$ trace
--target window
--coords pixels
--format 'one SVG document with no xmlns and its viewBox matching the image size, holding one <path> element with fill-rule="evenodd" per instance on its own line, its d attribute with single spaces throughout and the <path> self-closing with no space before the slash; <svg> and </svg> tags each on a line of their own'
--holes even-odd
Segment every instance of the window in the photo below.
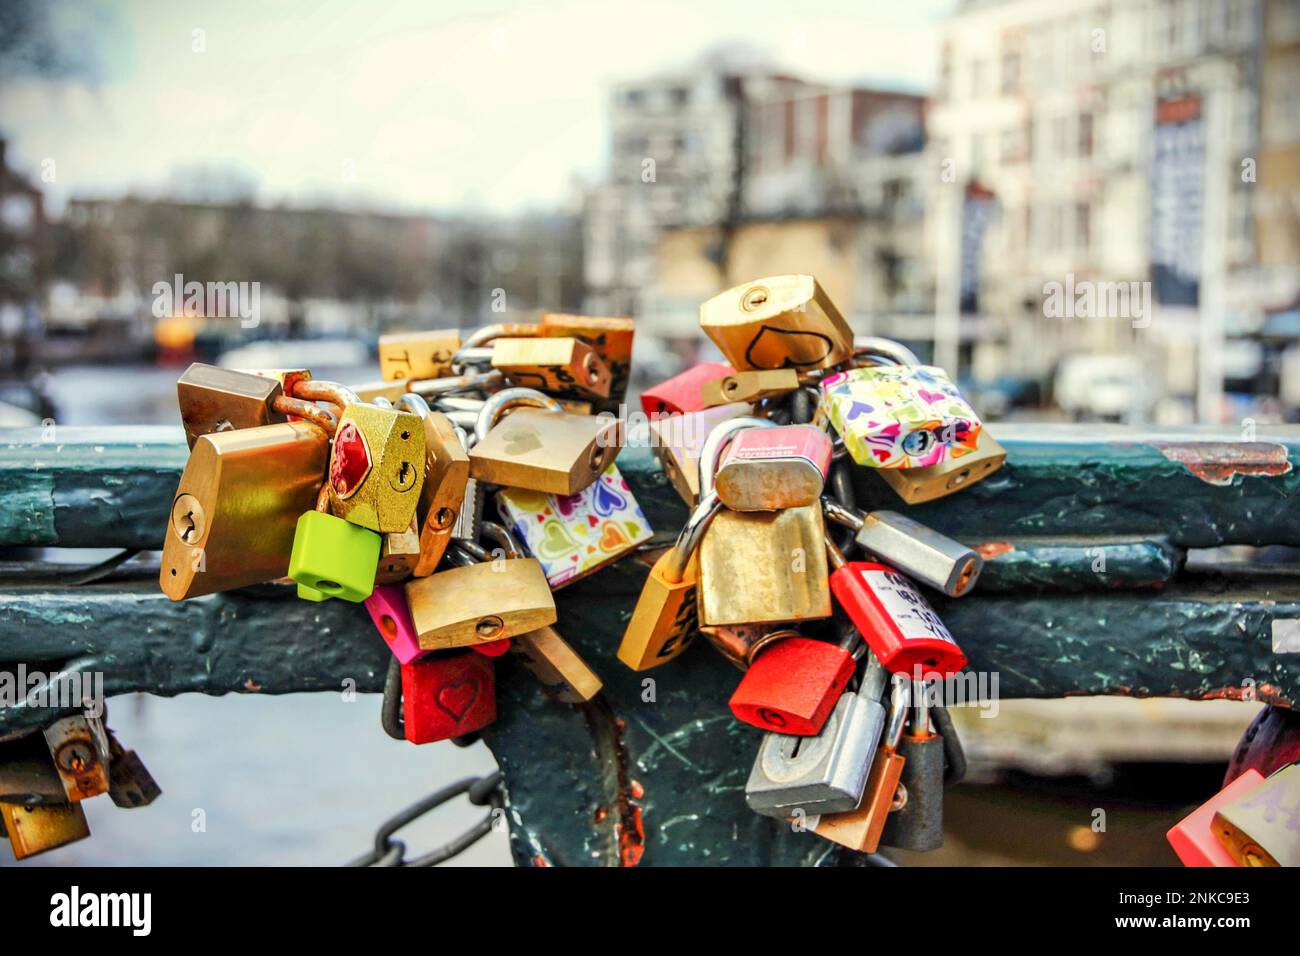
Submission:
<svg viewBox="0 0 1300 956">
<path fill-rule="evenodd" d="M 1092 157 L 1094 148 L 1093 129 L 1093 114 L 1089 112 L 1082 112 L 1078 118 L 1078 154 L 1082 157 Z"/>
<path fill-rule="evenodd" d="M 1019 51 L 1008 51 L 1003 54 L 1002 65 L 1001 92 L 1005 94 L 1012 94 L 1018 91 L 1020 86 L 1021 58 Z"/>
<path fill-rule="evenodd" d="M 1091 205 L 1085 202 L 1076 204 L 1075 211 L 1075 248 L 1087 252 L 1091 246 L 1092 223 L 1091 218 Z"/>
</svg>

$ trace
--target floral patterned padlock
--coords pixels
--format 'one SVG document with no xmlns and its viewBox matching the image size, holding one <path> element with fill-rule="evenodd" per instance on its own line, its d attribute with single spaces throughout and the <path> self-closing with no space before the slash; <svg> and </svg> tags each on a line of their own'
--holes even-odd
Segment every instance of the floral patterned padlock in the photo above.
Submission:
<svg viewBox="0 0 1300 956">
<path fill-rule="evenodd" d="M 917 468 L 931 466 L 968 454 L 976 449 L 982 422 L 943 370 L 933 366 L 877 366 L 856 368 L 827 377 L 822 384 L 822 397 L 818 410 L 818 423 L 828 420 L 842 438 L 851 458 L 860 465 L 876 468 Z"/>
<path fill-rule="evenodd" d="M 497 493 L 498 506 L 503 517 L 530 555 L 538 559 L 552 588 L 559 588 L 630 552 L 653 535 L 646 517 L 616 465 L 611 464 L 594 483 L 573 495 L 562 496 L 506 487 Z"/>
</svg>

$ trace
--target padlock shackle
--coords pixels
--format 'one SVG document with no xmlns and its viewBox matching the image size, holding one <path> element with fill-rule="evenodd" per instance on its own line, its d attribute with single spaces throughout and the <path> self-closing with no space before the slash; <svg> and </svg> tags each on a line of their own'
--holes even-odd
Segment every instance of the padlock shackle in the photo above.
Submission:
<svg viewBox="0 0 1300 956">
<path fill-rule="evenodd" d="M 844 554 L 836 544 L 828 531 L 825 534 L 825 544 L 829 560 L 832 566 L 836 570 L 840 570 L 848 567 L 848 562 Z"/>
<path fill-rule="evenodd" d="M 722 504 L 715 492 L 711 491 L 706 495 L 702 495 L 700 501 L 686 522 L 669 554 L 669 558 L 663 571 L 663 578 L 670 583 L 678 583 L 682 581 L 692 556 L 714 518 L 722 509 Z"/>
<path fill-rule="evenodd" d="M 899 342 L 878 336 L 860 336 L 855 338 L 853 352 L 854 361 L 861 356 L 886 359 L 896 365 L 907 366 L 918 366 L 922 364 L 917 355 Z"/>
<path fill-rule="evenodd" d="M 427 379 L 412 381 L 408 386 L 408 391 L 427 397 L 433 397 L 461 392 L 495 388 L 504 382 L 504 375 L 499 371 L 494 369 L 489 371 L 445 377 L 436 379 Z"/>
<path fill-rule="evenodd" d="M 515 323 L 497 323 L 479 328 L 464 339 L 461 350 L 482 346 L 498 338 L 512 337 L 529 338 L 539 337 L 541 333 L 538 325 Z"/>
<path fill-rule="evenodd" d="M 821 501 L 825 517 L 855 531 L 861 530 L 865 523 L 865 515 L 860 511 L 845 505 L 833 497 L 823 494 Z M 835 567 L 841 567 L 838 563 Z"/>
<path fill-rule="evenodd" d="M 891 750 L 897 750 L 909 716 L 911 691 L 911 681 L 903 674 L 892 675 L 890 699 L 888 710 L 888 719 L 882 741 Z"/>
<path fill-rule="evenodd" d="M 526 556 L 522 546 L 512 533 L 502 524 L 482 519 L 480 523 L 480 533 L 499 545 L 507 552 L 507 556 L 512 559 L 519 558 Z"/>
<path fill-rule="evenodd" d="M 475 427 L 476 440 L 482 441 L 508 409 L 521 406 L 535 407 L 554 412 L 563 412 L 563 408 L 557 400 L 535 389 L 521 388 L 507 388 L 495 393 L 485 401 L 477 416 Z"/>
<path fill-rule="evenodd" d="M 493 355 L 493 348 L 484 346 L 465 346 L 455 352 L 452 357 L 451 364 L 452 372 L 458 372 L 466 366 L 490 366 Z"/>
<path fill-rule="evenodd" d="M 303 399 L 281 394 L 274 399 L 272 405 L 275 410 L 284 414 L 297 417 L 316 425 L 324 430 L 328 436 L 333 436 L 337 427 L 337 421 L 333 413 L 317 404 Z"/>
<path fill-rule="evenodd" d="M 399 408 L 417 415 L 423 418 L 430 414 L 432 410 L 424 397 L 418 394 L 408 392 L 400 396 L 395 404 Z"/>
<path fill-rule="evenodd" d="M 351 404 L 362 404 L 359 398 L 353 390 L 339 383 L 324 380 L 312 379 L 295 383 L 293 397 L 314 401 L 324 401 L 343 408 Z"/>
<path fill-rule="evenodd" d="M 778 427 L 776 423 L 766 419 L 751 417 L 742 417 L 723 421 L 713 427 L 702 446 L 698 462 L 699 469 L 698 484 L 700 501 L 713 492 L 717 465 L 723 451 L 734 435 L 740 431 L 750 428 L 767 428 Z"/>
</svg>

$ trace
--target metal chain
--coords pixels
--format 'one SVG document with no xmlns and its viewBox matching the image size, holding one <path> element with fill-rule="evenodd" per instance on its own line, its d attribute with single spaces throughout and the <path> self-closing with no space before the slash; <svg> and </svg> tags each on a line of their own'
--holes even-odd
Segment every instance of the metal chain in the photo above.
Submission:
<svg viewBox="0 0 1300 956">
<path fill-rule="evenodd" d="M 441 864 L 460 854 L 491 832 L 496 812 L 504 808 L 504 790 L 500 770 L 486 776 L 466 778 L 439 790 L 404 809 L 382 824 L 376 832 L 374 846 L 370 851 L 345 865 L 352 867 L 428 867 Z M 392 838 L 397 831 L 450 800 L 464 793 L 472 805 L 490 806 L 491 810 L 478 824 L 441 846 L 421 856 L 406 859 L 406 843 Z"/>
</svg>

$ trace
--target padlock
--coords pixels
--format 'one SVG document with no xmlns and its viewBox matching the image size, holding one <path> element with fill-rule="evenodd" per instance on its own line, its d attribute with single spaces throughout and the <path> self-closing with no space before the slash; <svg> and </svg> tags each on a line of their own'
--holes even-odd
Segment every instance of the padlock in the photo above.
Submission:
<svg viewBox="0 0 1300 956">
<path fill-rule="evenodd" d="M 1288 765 L 1276 771 L 1248 793 L 1220 806 L 1214 814 L 1212 828 L 1217 839 L 1239 865 L 1250 867 L 1300 867 L 1300 763 Z"/>
<path fill-rule="evenodd" d="M 424 744 L 459 737 L 482 729 L 496 720 L 496 705 L 494 663 L 490 658 L 467 651 L 453 651 L 426 656 L 401 665 L 401 677 L 403 712 L 403 734 L 412 744 Z"/>
<path fill-rule="evenodd" d="M 976 551 L 900 513 L 882 510 L 866 513 L 847 507 L 827 495 L 822 500 L 826 518 L 853 529 L 855 542 L 865 551 L 907 575 L 951 597 L 961 597 L 973 588 L 983 567 L 983 559 Z"/>
<path fill-rule="evenodd" d="M 810 425 L 789 425 L 766 429 L 745 429 L 736 434 L 727 446 L 716 471 L 714 483 L 718 496 L 726 507 L 734 511 L 769 511 L 813 505 L 819 502 L 830 466 L 833 449 L 831 440 L 822 430 Z"/>
<path fill-rule="evenodd" d="M 409 390 L 410 379 L 395 379 L 370 382 L 349 386 L 360 402 L 367 403 L 375 403 L 377 399 L 383 399 L 391 403 L 397 403 Z"/>
<path fill-rule="evenodd" d="M 110 779 L 109 796 L 115 806 L 125 809 L 133 809 L 151 805 L 163 792 L 136 752 L 124 750 L 110 731 L 109 735 L 110 755 Z"/>
<path fill-rule="evenodd" d="M 282 387 L 276 379 L 194 362 L 177 381 L 178 404 L 189 448 L 193 448 L 199 437 L 210 434 L 285 422 L 287 416 L 274 408 L 275 400 L 283 395 Z"/>
<path fill-rule="evenodd" d="M 498 560 L 445 569 L 425 578 L 414 578 L 405 585 L 408 606 L 421 649 L 432 650 L 470 646 L 517 636 L 557 622 L 557 614 L 553 597 L 540 564 L 533 557 L 511 560 Z"/>
<path fill-rule="evenodd" d="M 329 453 L 328 434 L 309 422 L 291 422 L 203 436 L 196 442 L 178 486 L 166 532 L 160 572 L 160 589 L 173 601 L 273 580 L 286 576 L 299 515 L 312 508 L 320 489 Z"/>
<path fill-rule="evenodd" d="M 835 599 L 862 634 L 868 644 L 889 671 L 907 673 L 919 668 L 922 673 L 946 676 L 961 670 L 968 660 L 939 617 L 905 577 L 887 566 L 870 562 L 848 562 L 828 535 L 825 546 L 833 569 L 830 578 L 830 587 Z"/>
<path fill-rule="evenodd" d="M 877 850 L 889 812 L 901 805 L 899 784 L 906 761 L 897 751 L 907 714 L 910 681 L 898 675 L 894 675 L 890 702 L 883 736 L 876 750 L 860 804 L 854 810 L 807 817 L 805 827 L 824 838 L 858 852 L 871 853 Z"/>
<path fill-rule="evenodd" d="M 397 584 L 412 576 L 421 556 L 420 538 L 415 518 L 405 532 L 383 534 L 375 580 L 375 584 Z"/>
<path fill-rule="evenodd" d="M 780 625 L 758 624 L 699 628 L 710 644 L 730 662 L 743 671 L 748 669 L 753 660 L 770 644 L 794 633 Z"/>
<path fill-rule="evenodd" d="M 856 664 L 851 649 L 858 640 L 853 633 L 837 644 L 806 638 L 792 631 L 781 639 L 771 642 L 753 659 L 728 703 L 735 719 L 767 731 L 803 737 L 819 734 L 853 675 Z"/>
<path fill-rule="evenodd" d="M 499 370 L 512 385 L 572 396 L 607 398 L 611 388 L 612 378 L 610 368 L 592 347 L 572 337 L 531 337 L 527 338 L 500 338 L 495 340 L 489 350 L 491 367 Z"/>
<path fill-rule="evenodd" d="M 461 346 L 461 339 L 458 331 L 454 329 L 381 335 L 378 341 L 378 359 L 382 377 L 387 380 L 402 379 L 434 379 L 451 374 L 451 358 Z"/>
<path fill-rule="evenodd" d="M 799 373 L 793 368 L 780 368 L 759 371 L 755 370 L 736 372 L 723 378 L 706 381 L 700 388 L 701 401 L 708 407 L 737 402 L 751 403 L 765 398 L 781 396 L 800 388 Z"/>
<path fill-rule="evenodd" d="M 298 519 L 293 538 L 287 575 L 299 584 L 299 597 L 317 602 L 334 597 L 355 603 L 363 602 L 373 592 L 382 541 L 379 534 L 329 513 L 329 488 L 322 487 L 314 510 L 304 512 Z"/>
<path fill-rule="evenodd" d="M 898 751 L 906 760 L 900 780 L 900 791 L 904 796 L 901 806 L 889 815 L 880 839 L 882 845 L 919 852 L 937 849 L 943 845 L 943 812 L 945 781 L 945 747 L 943 738 L 931 730 L 929 715 L 929 689 L 924 681 L 912 680 L 910 726 L 900 741 Z"/>
<path fill-rule="evenodd" d="M 907 504 L 917 504 L 937 499 L 960 490 L 989 476 L 1004 464 L 1007 454 L 1005 448 L 995 440 L 986 427 L 980 427 L 975 449 L 957 457 L 950 457 L 936 464 L 918 468 L 882 468 L 877 473 Z"/>
<path fill-rule="evenodd" d="M 857 692 L 842 692 L 821 728 L 814 735 L 798 736 L 775 732 L 765 734 L 745 789 L 746 803 L 758 813 L 786 818 L 797 808 L 808 814 L 844 812 L 856 809 L 861 801 L 876 749 L 885 727 L 886 712 L 881 700 L 889 676 L 872 655 L 867 655 L 867 665 Z M 779 643 L 763 654 L 781 650 Z M 760 666 L 765 656 L 760 656 L 754 666 Z"/>
<path fill-rule="evenodd" d="M 44 729 L 44 736 L 67 799 L 73 803 L 110 791 L 109 765 L 110 751 L 106 732 L 101 719 L 82 715 L 74 715 L 56 721 Z"/>
<path fill-rule="evenodd" d="M 476 442 L 469 452 L 471 477 L 489 483 L 561 495 L 572 495 L 596 481 L 620 453 L 623 442 L 623 423 L 614 417 L 570 415 L 560 410 L 555 400 L 534 390 L 511 388 L 495 393 L 481 408 L 475 430 Z"/>
<path fill-rule="evenodd" d="M 731 366 L 721 363 L 700 363 L 673 377 L 642 392 L 641 399 L 643 411 L 652 420 L 656 417 L 699 411 L 707 407 L 701 393 L 702 388 L 707 382 L 719 381 L 736 372 Z"/>
<path fill-rule="evenodd" d="M 1240 865 L 1214 833 L 1214 818 L 1219 808 L 1251 793 L 1263 784 L 1266 778 L 1257 770 L 1251 768 L 1245 770 L 1209 800 L 1181 820 L 1165 834 L 1178 859 L 1187 867 L 1235 867 Z"/>
<path fill-rule="evenodd" d="M 848 360 L 853 351 L 853 332 L 813 276 L 805 275 L 783 275 L 762 278 L 732 288 L 703 303 L 700 308 L 700 325 L 737 371 L 791 368 L 803 372 L 833 367 Z"/>
<path fill-rule="evenodd" d="M 819 425 L 827 421 L 842 439 L 847 452 L 857 464 L 878 469 L 931 467 L 952 459 L 958 459 L 976 450 L 981 421 L 942 369 L 931 366 L 877 366 L 860 367 L 828 376 L 821 382 L 822 396 L 817 413 Z"/>
<path fill-rule="evenodd" d="M 406 664 L 427 654 L 426 650 L 420 647 L 417 634 L 408 609 L 405 591 L 401 585 L 378 585 L 364 602 L 367 612 L 384 642 L 400 663 Z"/>
<path fill-rule="evenodd" d="M 727 625 L 793 622 L 830 617 L 832 610 L 824 542 L 825 530 L 820 504 L 771 512 L 735 512 L 724 509 L 713 522 L 699 547 L 699 622 L 704 625 Z"/>
<path fill-rule="evenodd" d="M 425 442 L 424 480 L 416 513 L 419 531 L 419 556 L 413 569 L 414 576 L 421 577 L 429 575 L 435 570 L 459 526 L 467 491 L 470 487 L 468 454 L 464 442 L 464 432 L 457 429 L 444 413 L 432 410 L 421 396 L 409 393 L 397 400 L 398 407 L 419 416 L 423 426 Z"/>
<path fill-rule="evenodd" d="M 570 584 L 629 553 L 654 535 L 649 522 L 616 464 L 611 463 L 597 481 L 573 495 L 556 495 L 515 488 L 503 488 L 496 495 L 497 510 L 521 542 L 526 552 L 540 560 L 550 586 L 554 589 Z"/>
<path fill-rule="evenodd" d="M 48 803 L 28 805 L 0 802 L 0 824 L 8 836 L 15 858 L 20 860 L 63 846 L 91 836 L 84 812 L 79 803 Z"/>
<path fill-rule="evenodd" d="M 274 379 L 280 383 L 284 395 L 292 397 L 298 384 L 312 379 L 312 374 L 310 370 L 297 368 L 281 369 L 240 369 L 240 371 L 255 375 Z M 293 415 L 289 415 L 289 421 L 295 420 Z"/>
<path fill-rule="evenodd" d="M 713 427 L 724 421 L 753 415 L 751 405 L 744 403 L 732 403 L 688 413 L 654 417 L 649 424 L 651 449 L 676 492 L 689 507 L 693 508 L 699 500 L 699 460 L 704 443 Z"/>
<path fill-rule="evenodd" d="M 554 628 L 549 626 L 514 637 L 511 649 L 515 658 L 558 700 L 565 703 L 584 703 L 595 697 L 602 687 L 601 679 Z"/>
<path fill-rule="evenodd" d="M 611 383 L 607 398 L 596 401 L 596 411 L 617 411 L 620 403 L 625 399 L 631 375 L 631 360 L 634 336 L 634 323 L 632 319 L 620 317 L 594 317 L 556 313 L 543 313 L 539 320 L 538 333 L 544 336 L 573 337 L 593 348 L 610 369 Z"/>
<path fill-rule="evenodd" d="M 418 416 L 406 411 L 353 402 L 346 405 L 335 432 L 330 460 L 328 483 L 332 513 L 343 519 L 378 533 L 404 532 L 415 515 L 423 486 L 426 451 L 424 427 Z M 307 383 L 314 387 L 322 383 Z"/>
<path fill-rule="evenodd" d="M 722 508 L 715 494 L 709 494 L 694 509 L 672 547 L 655 561 L 639 596 L 617 652 L 618 659 L 634 671 L 643 671 L 663 664 L 680 654 L 693 640 L 697 631 L 696 568 L 696 551 L 701 538 Z"/>
</svg>

